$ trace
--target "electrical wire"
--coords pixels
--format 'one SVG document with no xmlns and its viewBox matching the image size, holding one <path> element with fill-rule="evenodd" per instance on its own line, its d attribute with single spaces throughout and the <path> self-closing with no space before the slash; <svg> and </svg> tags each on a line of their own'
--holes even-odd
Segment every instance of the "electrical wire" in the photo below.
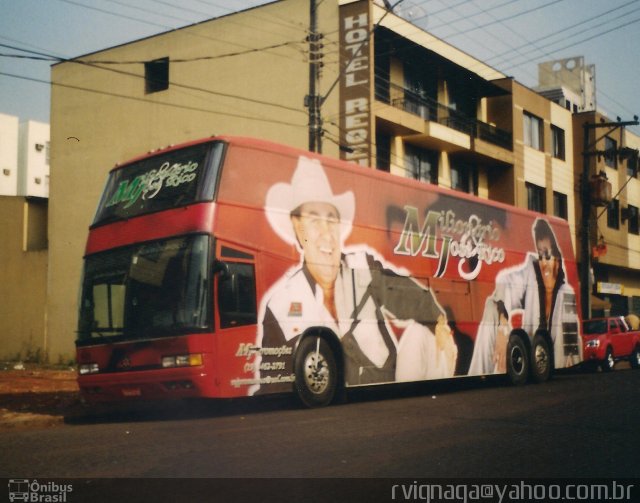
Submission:
<svg viewBox="0 0 640 503">
<path fill-rule="evenodd" d="M 298 113 L 307 114 L 303 110 L 285 105 L 267 102 L 267 101 L 250 98 L 243 96 L 220 92 L 195 86 L 186 85 L 170 81 L 168 85 L 193 91 L 197 91 L 217 96 L 245 101 L 251 103 L 269 106 Z M 117 69 L 110 67 L 105 67 L 89 63 L 76 59 L 67 60 L 63 58 L 59 58 L 61 63 L 69 63 L 83 65 L 93 68 L 144 80 L 146 76 Z M 0 47 L 4 47 L 16 50 L 20 50 L 42 56 L 52 57 L 54 56 L 5 44 L 0 44 Z"/>
<path fill-rule="evenodd" d="M 228 116 L 244 119 L 271 123 L 299 128 L 308 126 L 305 124 L 297 124 L 277 119 L 256 117 L 215 110 L 208 110 L 196 107 L 146 99 L 129 95 L 116 93 L 108 91 L 95 89 L 50 81 L 0 71 L 0 75 L 49 85 L 59 87 L 113 97 L 150 104 L 156 106 L 162 106 L 205 113 Z"/>
<path fill-rule="evenodd" d="M 96 7 L 83 4 L 74 0 L 57 0 L 65 3 L 117 17 L 161 28 L 169 32 L 173 32 L 184 29 L 186 27 L 177 27 L 153 22 L 149 20 L 123 14 L 119 12 L 113 12 Z M 188 36 L 197 37 L 240 47 L 244 49 L 252 49 L 252 47 L 225 39 L 218 38 L 193 31 L 180 31 Z M 278 53 L 269 53 L 282 57 L 288 58 L 289 57 Z M 256 27 L 250 27 L 252 31 L 256 31 Z M 111 0 L 109 1 L 117 2 L 117 0 Z M 196 23 L 191 23 L 190 26 L 191 26 Z M 215 19 L 209 21 L 215 21 Z"/>
</svg>

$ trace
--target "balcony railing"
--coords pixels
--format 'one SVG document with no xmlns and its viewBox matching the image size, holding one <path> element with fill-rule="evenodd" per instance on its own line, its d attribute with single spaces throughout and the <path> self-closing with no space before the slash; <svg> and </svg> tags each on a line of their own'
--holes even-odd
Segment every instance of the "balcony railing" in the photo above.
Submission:
<svg viewBox="0 0 640 503">
<path fill-rule="evenodd" d="M 386 84 L 388 85 L 376 85 L 376 99 L 407 112 L 420 117 L 427 121 L 434 121 L 473 137 L 512 151 L 512 134 L 506 131 L 466 115 L 434 100 L 398 86 Z"/>
</svg>

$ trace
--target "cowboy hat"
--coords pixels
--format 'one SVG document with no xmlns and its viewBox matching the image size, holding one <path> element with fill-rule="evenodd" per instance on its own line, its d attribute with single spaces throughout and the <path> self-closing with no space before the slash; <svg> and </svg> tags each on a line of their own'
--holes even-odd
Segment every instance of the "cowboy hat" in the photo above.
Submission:
<svg viewBox="0 0 640 503">
<path fill-rule="evenodd" d="M 265 208 L 267 219 L 276 233 L 286 242 L 290 244 L 298 244 L 291 220 L 291 212 L 304 203 L 311 202 L 320 202 L 332 204 L 338 211 L 340 218 L 340 224 L 341 244 L 343 244 L 351 231 L 355 208 L 355 198 L 353 192 L 349 191 L 338 195 L 334 195 L 327 177 L 319 160 L 300 156 L 290 184 L 281 182 L 273 185 L 266 194 Z"/>
</svg>

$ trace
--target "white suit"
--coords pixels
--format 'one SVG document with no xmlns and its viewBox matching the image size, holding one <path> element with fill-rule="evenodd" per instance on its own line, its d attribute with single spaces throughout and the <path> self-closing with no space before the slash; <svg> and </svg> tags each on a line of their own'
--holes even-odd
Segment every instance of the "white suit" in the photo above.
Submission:
<svg viewBox="0 0 640 503">
<path fill-rule="evenodd" d="M 469 375 L 476 375 L 494 373 L 495 364 L 493 360 L 495 341 L 499 322 L 498 315 L 497 302 L 501 300 L 510 316 L 514 310 L 523 310 L 522 328 L 532 340 L 538 329 L 548 330 L 553 342 L 554 364 L 557 369 L 578 363 L 580 347 L 578 341 L 578 320 L 575 293 L 573 289 L 566 281 L 562 267 L 560 268 L 553 296 L 551 316 L 548 321 L 544 319 L 544 289 L 536 256 L 530 253 L 522 266 L 500 272 L 496 278 L 496 287 L 494 292 L 486 301 L 484 311 L 475 342 L 474 351 L 469 371 Z"/>
</svg>

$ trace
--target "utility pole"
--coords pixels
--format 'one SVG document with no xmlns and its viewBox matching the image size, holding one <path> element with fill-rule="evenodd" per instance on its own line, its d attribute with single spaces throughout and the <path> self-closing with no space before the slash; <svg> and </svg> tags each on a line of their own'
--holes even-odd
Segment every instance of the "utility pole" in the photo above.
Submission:
<svg viewBox="0 0 640 503">
<path fill-rule="evenodd" d="M 590 186 L 590 166 L 589 157 L 604 154 L 604 151 L 589 151 L 598 142 L 596 138 L 591 144 L 589 131 L 601 128 L 610 128 L 603 137 L 618 129 L 627 126 L 640 124 L 635 116 L 633 121 L 617 122 L 583 123 L 583 166 L 581 184 L 581 201 L 582 209 L 581 222 L 580 279 L 581 311 L 582 319 L 589 319 L 591 315 L 591 261 L 590 238 L 590 218 L 592 202 Z M 618 155 L 619 150 L 612 154 Z"/>
<path fill-rule="evenodd" d="M 589 143 L 589 131 L 594 128 L 594 124 L 585 123 L 583 126 L 583 167 L 581 183 L 581 204 L 582 208 L 581 221 L 581 241 L 580 278 L 581 310 L 582 320 L 591 318 L 591 290 L 590 285 L 591 263 L 591 256 L 589 247 L 590 243 L 590 227 L 591 197 L 589 181 L 590 177 L 589 168 L 590 164 L 589 160 L 590 154 L 588 153 Z"/>
<path fill-rule="evenodd" d="M 321 97 L 317 91 L 323 54 L 322 51 L 323 46 L 320 42 L 322 35 L 317 32 L 317 4 L 316 0 L 310 0 L 310 23 L 309 34 L 307 38 L 309 45 L 309 92 L 305 99 L 305 105 L 309 111 L 309 151 L 322 153 L 322 129 L 321 106 Z"/>
</svg>

